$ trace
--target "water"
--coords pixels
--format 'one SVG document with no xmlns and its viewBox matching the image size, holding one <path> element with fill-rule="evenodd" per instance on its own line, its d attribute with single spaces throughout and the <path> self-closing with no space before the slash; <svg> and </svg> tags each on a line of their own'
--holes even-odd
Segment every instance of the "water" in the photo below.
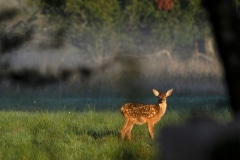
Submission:
<svg viewBox="0 0 240 160">
<path fill-rule="evenodd" d="M 59 111 L 63 110 L 72 111 L 79 111 L 92 110 L 101 111 L 108 110 L 119 111 L 120 107 L 125 103 L 130 102 L 136 103 L 151 104 L 157 104 L 157 98 L 153 96 L 149 97 L 134 98 L 128 99 L 130 98 L 111 96 L 84 97 L 78 96 L 69 96 L 62 97 L 58 96 L 54 97 L 55 96 L 48 96 L 20 95 L 18 96 L 14 96 L 0 97 L 0 110 L 6 110 L 29 111 L 37 111 L 41 110 L 52 111 Z M 184 96 L 173 95 L 168 98 L 168 109 L 176 110 L 180 109 L 201 108 L 207 107 L 212 108 L 228 108 L 229 106 L 228 98 L 223 95 L 213 95 L 209 96 L 195 95 L 192 96 L 188 95 Z"/>
</svg>

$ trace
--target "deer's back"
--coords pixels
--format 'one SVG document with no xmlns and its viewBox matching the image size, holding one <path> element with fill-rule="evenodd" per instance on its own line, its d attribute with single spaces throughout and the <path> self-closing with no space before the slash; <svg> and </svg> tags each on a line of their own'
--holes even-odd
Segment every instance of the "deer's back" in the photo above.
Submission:
<svg viewBox="0 0 240 160">
<path fill-rule="evenodd" d="M 129 116 L 133 118 L 143 118 L 152 119 L 157 118 L 162 116 L 165 111 L 164 112 L 160 106 L 152 104 L 143 104 L 129 103 L 125 103 L 121 108 L 121 112 L 123 115 L 127 114 Z"/>
</svg>

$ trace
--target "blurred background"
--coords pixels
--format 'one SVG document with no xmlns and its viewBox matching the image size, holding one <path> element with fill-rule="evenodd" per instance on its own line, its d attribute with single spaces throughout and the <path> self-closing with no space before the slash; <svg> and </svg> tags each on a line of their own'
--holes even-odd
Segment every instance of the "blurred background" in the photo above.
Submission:
<svg viewBox="0 0 240 160">
<path fill-rule="evenodd" d="M 173 99 L 169 98 L 171 108 L 206 107 L 228 107 L 228 99 L 221 62 L 218 57 L 218 52 L 206 11 L 202 8 L 200 0 L 113 0 L 87 0 L 1 0 L 0 5 L 0 108 L 5 110 L 9 109 L 33 111 L 39 109 L 56 110 L 60 109 L 81 110 L 89 106 L 98 109 L 119 109 L 122 103 L 129 101 L 136 101 L 140 103 L 153 103 L 157 102 L 151 91 L 153 88 L 163 91 L 173 88 Z M 236 8 L 236 13 L 240 1 L 236 0 L 233 4 Z"/>
</svg>

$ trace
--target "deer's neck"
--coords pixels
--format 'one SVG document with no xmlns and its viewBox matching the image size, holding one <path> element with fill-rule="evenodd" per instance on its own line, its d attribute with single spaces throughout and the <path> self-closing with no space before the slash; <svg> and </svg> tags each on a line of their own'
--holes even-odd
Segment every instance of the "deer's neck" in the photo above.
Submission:
<svg viewBox="0 0 240 160">
<path fill-rule="evenodd" d="M 158 107 L 159 107 L 163 115 L 166 111 L 167 105 L 166 101 L 161 101 L 163 102 L 158 103 Z"/>
<path fill-rule="evenodd" d="M 162 108 L 162 107 L 166 107 L 167 105 L 166 101 L 160 103 L 158 103 L 158 106 Z"/>
</svg>

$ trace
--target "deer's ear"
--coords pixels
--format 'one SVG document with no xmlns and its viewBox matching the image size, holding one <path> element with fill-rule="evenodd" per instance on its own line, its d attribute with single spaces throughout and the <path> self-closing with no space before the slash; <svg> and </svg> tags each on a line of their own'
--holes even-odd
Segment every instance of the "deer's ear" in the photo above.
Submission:
<svg viewBox="0 0 240 160">
<path fill-rule="evenodd" d="M 160 95 L 159 94 L 159 92 L 155 89 L 153 89 L 153 94 L 156 96 Z"/>
<path fill-rule="evenodd" d="M 166 93 L 166 97 L 170 96 L 172 94 L 173 90 L 174 89 L 169 89 Z"/>
</svg>

